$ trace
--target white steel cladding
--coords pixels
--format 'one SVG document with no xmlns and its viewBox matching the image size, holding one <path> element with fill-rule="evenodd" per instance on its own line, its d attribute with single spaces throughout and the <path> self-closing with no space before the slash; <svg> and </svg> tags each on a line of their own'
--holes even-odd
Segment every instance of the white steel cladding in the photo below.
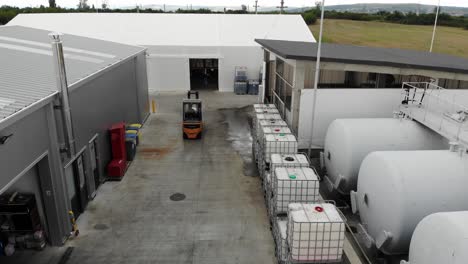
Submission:
<svg viewBox="0 0 468 264">
<path fill-rule="evenodd" d="M 408 262 L 403 261 L 402 264 L 455 264 L 464 264 L 468 263 L 468 211 L 462 211 L 458 212 L 445 212 L 432 214 L 424 218 L 417 226 L 413 234 L 411 242 Z"/>
<path fill-rule="evenodd" d="M 448 147 L 443 138 L 415 122 L 406 119 L 390 118 L 363 118 L 361 119 L 336 119 L 329 126 L 325 140 L 324 155 L 324 161 L 327 173 L 326 181 L 334 189 L 342 193 L 347 194 L 352 190 L 356 189 L 357 180 L 360 166 L 365 156 L 374 151 L 395 150 L 435 150 L 444 149 Z"/>
<path fill-rule="evenodd" d="M 468 210 L 468 202 L 466 188 L 468 184 L 468 156 L 446 150 L 437 151 L 396 151 L 374 152 L 368 155 L 364 160 L 360 169 L 357 189 L 357 193 L 352 193 L 352 199 L 353 211 L 359 211 L 361 222 L 371 241 L 384 253 L 390 255 L 408 253 L 411 237 L 416 226 L 425 216 L 439 212 Z"/>
<path fill-rule="evenodd" d="M 226 14 L 176 14 L 84 13 L 72 13 L 68 14 L 22 14 L 14 18 L 8 25 L 20 25 L 50 30 L 133 45 L 139 45 L 147 48 L 147 66 L 149 86 L 149 90 L 166 91 L 184 91 L 190 89 L 190 78 L 189 59 L 219 59 L 219 91 L 233 91 L 234 81 L 234 71 L 236 66 L 247 66 L 249 79 L 258 79 L 262 64 L 263 50 L 254 40 L 258 38 L 316 42 L 311 32 L 300 15 L 248 15 Z"/>
</svg>

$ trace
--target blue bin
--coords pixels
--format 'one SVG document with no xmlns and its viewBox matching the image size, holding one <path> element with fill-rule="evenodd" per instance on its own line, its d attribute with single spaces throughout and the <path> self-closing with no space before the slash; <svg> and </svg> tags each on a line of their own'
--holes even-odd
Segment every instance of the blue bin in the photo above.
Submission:
<svg viewBox="0 0 468 264">
<path fill-rule="evenodd" d="M 140 137 L 140 132 L 137 130 L 126 130 L 126 135 L 135 135 L 136 139 L 136 145 L 139 145 Z"/>
<path fill-rule="evenodd" d="M 248 82 L 248 94 L 251 95 L 257 95 L 259 90 L 259 81 L 255 80 L 252 80 Z"/>
</svg>

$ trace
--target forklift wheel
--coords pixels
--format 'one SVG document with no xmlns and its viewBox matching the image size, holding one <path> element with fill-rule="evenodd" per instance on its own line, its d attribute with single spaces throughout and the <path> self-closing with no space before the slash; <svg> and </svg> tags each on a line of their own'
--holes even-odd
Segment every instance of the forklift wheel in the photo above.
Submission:
<svg viewBox="0 0 468 264">
<path fill-rule="evenodd" d="M 188 139 L 187 135 L 185 134 L 187 133 L 183 133 L 183 139 Z"/>
<path fill-rule="evenodd" d="M 197 134 L 197 139 L 201 139 L 202 137 L 202 132 L 199 132 L 198 136 Z"/>
</svg>

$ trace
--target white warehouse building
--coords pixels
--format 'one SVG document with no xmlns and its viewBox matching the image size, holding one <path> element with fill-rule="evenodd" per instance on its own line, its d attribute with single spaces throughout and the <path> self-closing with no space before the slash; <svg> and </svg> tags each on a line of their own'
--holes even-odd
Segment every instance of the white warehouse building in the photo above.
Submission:
<svg viewBox="0 0 468 264">
<path fill-rule="evenodd" d="M 132 45 L 139 45 L 147 48 L 147 65 L 149 89 L 155 91 L 185 91 L 206 88 L 227 92 L 233 91 L 235 70 L 237 66 L 247 67 L 248 78 L 259 80 L 264 56 L 261 46 L 255 42 L 255 38 L 311 42 L 315 42 L 314 37 L 300 15 L 278 15 L 174 14 L 142 14 L 120 13 L 107 14 L 87 13 L 68 13 L 66 14 L 19 14 L 7 25 L 17 25 L 61 32 Z"/>
</svg>

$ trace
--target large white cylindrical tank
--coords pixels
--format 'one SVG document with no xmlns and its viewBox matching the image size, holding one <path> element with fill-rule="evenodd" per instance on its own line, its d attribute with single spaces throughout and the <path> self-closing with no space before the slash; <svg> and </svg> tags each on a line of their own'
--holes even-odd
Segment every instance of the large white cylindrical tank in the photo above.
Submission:
<svg viewBox="0 0 468 264">
<path fill-rule="evenodd" d="M 464 264 L 468 263 L 468 211 L 463 211 L 459 212 L 451 212 L 435 213 L 424 218 L 417 226 L 412 237 L 410 247 L 409 258 L 408 262 L 402 261 L 402 264 L 406 263 L 415 264 Z"/>
<path fill-rule="evenodd" d="M 360 168 L 357 188 L 357 192 L 351 192 L 351 196 L 353 211 L 359 212 L 362 225 L 370 241 L 374 243 L 376 247 L 387 255 L 408 253 L 411 236 L 417 224 L 426 216 L 433 213 L 439 212 L 468 210 L 468 159 L 466 155 L 446 150 L 440 151 L 397 151 L 373 152 L 365 158 Z"/>
<path fill-rule="evenodd" d="M 348 194 L 352 190 L 356 190 L 357 180 L 360 166 L 365 156 L 374 151 L 399 150 L 437 150 L 447 148 L 447 143 L 437 134 L 415 122 L 407 119 L 389 118 L 364 118 L 362 119 L 336 119 L 330 125 L 326 134 L 323 158 L 327 173 L 325 180 L 331 190 L 336 190 L 341 193 Z"/>
</svg>

